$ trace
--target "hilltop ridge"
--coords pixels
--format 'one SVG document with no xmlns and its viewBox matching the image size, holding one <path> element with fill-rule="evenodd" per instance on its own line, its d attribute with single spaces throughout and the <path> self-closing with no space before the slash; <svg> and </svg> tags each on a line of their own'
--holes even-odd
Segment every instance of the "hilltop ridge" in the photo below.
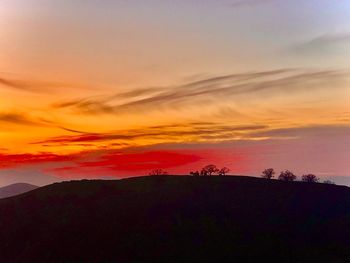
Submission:
<svg viewBox="0 0 350 263">
<path fill-rule="evenodd" d="M 342 186 L 296 182 L 285 182 L 247 177 L 187 177 L 156 176 L 125 179 L 116 181 L 88 180 L 57 183 L 11 198 L 0 200 L 0 262 L 28 262 L 143 262 L 147 260 L 159 262 L 254 262 L 264 258 L 270 262 L 346 262 L 350 260 L 350 188 Z"/>
</svg>

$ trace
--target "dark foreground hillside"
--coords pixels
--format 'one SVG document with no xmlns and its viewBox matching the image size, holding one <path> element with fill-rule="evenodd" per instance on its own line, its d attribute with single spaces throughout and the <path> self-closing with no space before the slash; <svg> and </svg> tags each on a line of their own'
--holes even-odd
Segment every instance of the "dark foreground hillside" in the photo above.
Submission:
<svg viewBox="0 0 350 263">
<path fill-rule="evenodd" d="M 244 177 L 145 177 L 118 181 L 92 181 L 70 182 L 51 185 L 16 197 L 0 200 L 0 263 L 31 262 L 69 262 L 73 263 L 84 262 L 229 262 L 335 262 L 350 262 L 350 189 L 346 187 L 319 184 L 291 183 Z"/>
</svg>

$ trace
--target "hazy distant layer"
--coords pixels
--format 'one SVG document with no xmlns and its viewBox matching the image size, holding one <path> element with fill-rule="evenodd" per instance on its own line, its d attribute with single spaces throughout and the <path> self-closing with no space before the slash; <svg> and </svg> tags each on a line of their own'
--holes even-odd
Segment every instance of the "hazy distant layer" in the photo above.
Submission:
<svg viewBox="0 0 350 263">
<path fill-rule="evenodd" d="M 16 183 L 18 184 L 13 184 L 3 187 L 0 188 L 0 199 L 18 195 L 35 189 L 38 187 L 30 184 L 22 183 Z"/>
</svg>

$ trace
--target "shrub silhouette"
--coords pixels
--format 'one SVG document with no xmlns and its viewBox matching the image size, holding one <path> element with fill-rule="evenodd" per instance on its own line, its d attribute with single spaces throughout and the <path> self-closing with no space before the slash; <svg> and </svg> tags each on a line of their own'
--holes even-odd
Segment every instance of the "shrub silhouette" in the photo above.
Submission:
<svg viewBox="0 0 350 263">
<path fill-rule="evenodd" d="M 190 174 L 192 176 L 196 176 L 194 177 L 200 176 L 200 175 L 199 171 L 194 171 L 196 172 L 191 171 Z"/>
<path fill-rule="evenodd" d="M 273 168 L 269 168 L 267 169 L 266 169 L 263 171 L 261 176 L 266 179 L 272 179 L 274 176 L 275 172 Z"/>
<path fill-rule="evenodd" d="M 226 167 L 221 168 L 218 172 L 219 176 L 226 176 L 228 172 L 229 174 L 230 170 L 230 169 Z"/>
<path fill-rule="evenodd" d="M 168 172 L 165 171 L 161 169 L 154 169 L 156 170 L 152 170 L 149 174 L 151 176 L 161 176 L 168 175 Z"/>
<path fill-rule="evenodd" d="M 326 180 L 322 182 L 325 184 L 335 185 L 335 182 L 334 182 L 330 180 Z"/>
<path fill-rule="evenodd" d="M 209 165 L 208 165 L 203 168 L 202 167 L 201 174 L 203 176 L 213 176 L 211 175 L 215 174 L 219 172 L 219 170 L 216 165 L 211 165 L 213 164 Z"/>
<path fill-rule="evenodd" d="M 305 182 L 311 183 L 315 183 L 319 181 L 319 178 L 313 174 L 307 174 L 302 176 L 302 181 Z"/>
<path fill-rule="evenodd" d="M 284 170 L 286 171 L 282 171 L 279 176 L 278 179 L 282 181 L 289 181 L 287 182 L 295 181 L 297 178 L 297 176 L 290 171 L 288 170 Z"/>
</svg>

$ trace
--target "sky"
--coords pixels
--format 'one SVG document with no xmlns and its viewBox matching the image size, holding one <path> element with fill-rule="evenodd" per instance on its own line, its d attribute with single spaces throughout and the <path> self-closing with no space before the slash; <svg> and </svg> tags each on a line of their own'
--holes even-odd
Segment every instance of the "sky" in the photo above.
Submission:
<svg viewBox="0 0 350 263">
<path fill-rule="evenodd" d="M 277 172 L 288 169 L 299 175 L 312 172 L 323 179 L 329 179 L 341 184 L 350 184 L 350 29 L 350 2 L 345 0 L 145 0 L 1 0 L 0 8 L 0 186 L 18 182 L 25 182 L 42 185 L 57 181 L 80 179 L 115 179 L 145 174 L 154 169 L 161 168 L 172 174 L 187 174 L 208 164 L 230 167 L 232 174 L 259 175 L 263 169 L 273 167 Z"/>
</svg>

